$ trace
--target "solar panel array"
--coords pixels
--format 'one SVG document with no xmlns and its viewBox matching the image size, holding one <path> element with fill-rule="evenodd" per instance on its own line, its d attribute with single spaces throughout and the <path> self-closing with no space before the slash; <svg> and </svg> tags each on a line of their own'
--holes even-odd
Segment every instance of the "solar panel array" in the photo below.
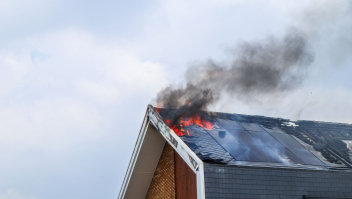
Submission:
<svg viewBox="0 0 352 199">
<path fill-rule="evenodd" d="M 237 161 L 260 162 L 291 164 L 313 165 L 324 166 L 326 165 L 321 161 L 308 150 L 305 148 L 291 136 L 279 128 L 277 127 L 271 129 L 263 127 L 255 123 L 244 123 L 218 118 L 216 118 L 218 128 L 206 131 Z"/>
</svg>

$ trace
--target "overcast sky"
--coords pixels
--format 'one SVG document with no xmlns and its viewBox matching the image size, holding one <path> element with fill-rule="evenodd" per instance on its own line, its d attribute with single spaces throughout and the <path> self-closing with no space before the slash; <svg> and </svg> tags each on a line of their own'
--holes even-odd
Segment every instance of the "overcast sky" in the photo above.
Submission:
<svg viewBox="0 0 352 199">
<path fill-rule="evenodd" d="M 352 123 L 352 6 L 347 0 L 282 1 L 266 0 L 209 0 L 147 1 L 133 0 L 127 1 L 31 0 L 0 0 L 0 184 L 0 199 L 78 199 L 117 198 L 118 194 L 147 106 L 161 89 L 170 84 L 179 84 L 183 82 L 183 74 L 188 67 L 212 59 L 226 62 L 229 58 L 228 51 L 242 41 L 258 41 L 271 35 L 282 36 L 288 28 L 295 27 L 306 34 L 314 51 L 315 59 L 301 86 L 289 92 L 262 97 L 246 103 L 238 97 L 228 96 L 211 107 L 211 111 L 219 111 L 280 117 L 296 120 L 300 119 Z"/>
</svg>

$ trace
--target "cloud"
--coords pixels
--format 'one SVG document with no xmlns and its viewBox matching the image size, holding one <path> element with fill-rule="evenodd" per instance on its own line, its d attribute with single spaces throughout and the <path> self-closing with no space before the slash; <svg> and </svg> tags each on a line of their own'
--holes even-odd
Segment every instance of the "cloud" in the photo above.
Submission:
<svg viewBox="0 0 352 199">
<path fill-rule="evenodd" d="M 3 51 L 0 55 L 2 73 L 4 82 L 14 84 L 11 88 L 15 86 L 29 87 L 28 84 L 34 84 L 34 89 L 43 86 L 59 89 L 64 93 L 73 92 L 77 92 L 92 98 L 101 98 L 101 102 L 105 101 L 104 97 L 111 101 L 130 96 L 136 93 L 146 93 L 157 91 L 160 86 L 167 83 L 167 76 L 164 70 L 164 66 L 159 63 L 152 62 L 147 60 L 143 61 L 119 47 L 115 46 L 101 44 L 97 38 L 83 31 L 69 29 L 64 31 L 49 33 L 42 37 L 31 37 L 16 45 L 12 48 L 17 49 L 21 45 L 21 51 Z M 10 87 L 3 83 L 1 90 L 8 90 Z"/>
<path fill-rule="evenodd" d="M 16 192 L 17 191 L 13 189 L 10 189 L 6 190 L 6 192 L 2 194 L 0 192 L 0 199 L 35 199 L 35 197 L 27 196 L 20 195 L 20 194 Z"/>
<path fill-rule="evenodd" d="M 113 104 L 127 96 L 133 95 L 135 93 L 142 94 L 146 94 L 157 91 L 160 87 L 160 85 L 165 85 L 167 81 L 166 80 L 167 75 L 163 70 L 163 66 L 160 64 L 147 61 L 143 62 L 135 57 L 128 55 L 124 52 L 118 49 L 111 50 L 109 49 L 101 49 L 101 51 L 97 52 L 98 56 L 104 57 L 108 54 L 108 58 L 101 62 L 106 62 L 106 65 L 102 69 L 104 74 L 99 81 L 93 81 L 83 78 L 77 81 L 77 90 L 83 94 L 90 97 L 100 103 Z"/>
<path fill-rule="evenodd" d="M 24 76 L 28 71 L 31 64 L 30 61 L 26 55 L 21 54 L 21 55 L 11 52 L 0 52 L 0 66 L 1 64 L 0 71 L 0 94 L 2 94 L 8 92 L 12 89 L 15 89 L 16 87 Z"/>
<path fill-rule="evenodd" d="M 0 157 L 6 164 L 0 165 L 0 174 L 3 178 L 0 187 L 18 190 L 25 195 L 34 195 L 39 198 L 66 198 L 74 195 L 79 198 L 98 193 L 97 189 L 109 189 L 104 196 L 116 194 L 113 189 L 107 188 L 114 185 L 117 179 L 115 170 L 124 165 L 116 162 L 117 158 L 111 158 L 110 150 L 117 156 L 123 156 L 125 152 L 115 149 L 129 138 L 124 138 L 124 132 L 133 129 L 136 135 L 139 127 L 128 125 L 134 118 L 122 116 L 125 107 L 130 106 L 133 113 L 139 115 L 138 124 L 143 115 L 143 111 L 133 111 L 142 104 L 144 108 L 156 92 L 168 83 L 167 76 L 163 64 L 146 60 L 142 60 L 121 47 L 102 42 L 95 36 L 82 30 L 72 29 L 67 29 L 38 36 L 31 36 L 13 43 L 9 48 L 0 49 L 0 139 Z M 53 197 L 52 193 L 59 189 L 68 189 L 83 183 L 79 180 L 71 180 L 73 175 L 77 179 L 86 179 L 84 185 L 89 191 L 78 189 L 63 192 Z M 4 199 L 18 199 L 22 197 L 13 193 L 0 196 Z M 102 177 L 108 180 L 109 186 L 105 184 L 96 185 Z M 42 192 L 44 186 L 48 191 Z"/>
<path fill-rule="evenodd" d="M 105 46 L 97 42 L 93 36 L 85 32 L 71 29 L 59 32 L 50 33 L 43 37 L 29 38 L 23 41 L 21 50 L 13 51 L 4 51 L 0 52 L 1 74 L 0 92 L 1 96 L 0 115 L 1 142 L 16 145 L 26 146 L 26 143 L 34 146 L 57 147 L 55 143 L 65 143 L 70 142 L 75 143 L 70 139 L 81 137 L 88 138 L 94 135 L 103 123 L 105 117 L 98 108 L 109 106 L 118 107 L 122 101 L 136 95 L 149 95 L 156 92 L 167 83 L 166 74 L 162 65 L 148 61 L 143 61 L 120 48 L 115 46 Z M 39 57 L 51 54 L 43 59 Z"/>
</svg>

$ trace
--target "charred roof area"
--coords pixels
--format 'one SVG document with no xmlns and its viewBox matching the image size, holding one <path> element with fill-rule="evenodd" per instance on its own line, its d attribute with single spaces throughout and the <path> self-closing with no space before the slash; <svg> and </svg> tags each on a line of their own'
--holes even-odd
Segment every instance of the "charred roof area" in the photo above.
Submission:
<svg viewBox="0 0 352 199">
<path fill-rule="evenodd" d="M 291 121 L 287 119 L 224 113 L 214 112 L 198 112 L 192 115 L 184 115 L 182 110 L 176 109 L 170 109 L 156 108 L 156 110 L 168 125 L 187 145 L 203 162 L 230 165 L 249 162 L 258 164 L 285 165 L 293 166 L 297 165 L 314 166 L 330 168 L 352 168 L 352 125 L 348 124 L 344 124 L 312 121 Z"/>
</svg>

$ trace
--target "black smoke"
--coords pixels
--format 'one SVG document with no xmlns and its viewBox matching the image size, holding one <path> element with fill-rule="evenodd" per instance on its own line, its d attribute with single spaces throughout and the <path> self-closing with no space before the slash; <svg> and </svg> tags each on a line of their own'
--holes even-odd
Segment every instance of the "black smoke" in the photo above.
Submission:
<svg viewBox="0 0 352 199">
<path fill-rule="evenodd" d="M 243 42 L 231 50 L 232 59 L 227 62 L 217 62 L 213 60 L 209 60 L 202 64 L 192 66 L 185 72 L 185 85 L 177 87 L 171 85 L 159 92 L 156 99 L 158 105 L 164 108 L 181 109 L 180 116 L 186 114 L 191 115 L 201 110 L 206 110 L 209 105 L 217 102 L 224 93 L 232 95 L 235 97 L 248 98 L 254 97 L 259 94 L 269 95 L 273 93 L 284 92 L 298 87 L 302 82 L 306 75 L 308 68 L 314 59 L 314 54 L 305 35 L 294 29 L 290 29 L 283 37 L 279 37 L 270 36 L 263 40 L 255 42 Z"/>
</svg>

